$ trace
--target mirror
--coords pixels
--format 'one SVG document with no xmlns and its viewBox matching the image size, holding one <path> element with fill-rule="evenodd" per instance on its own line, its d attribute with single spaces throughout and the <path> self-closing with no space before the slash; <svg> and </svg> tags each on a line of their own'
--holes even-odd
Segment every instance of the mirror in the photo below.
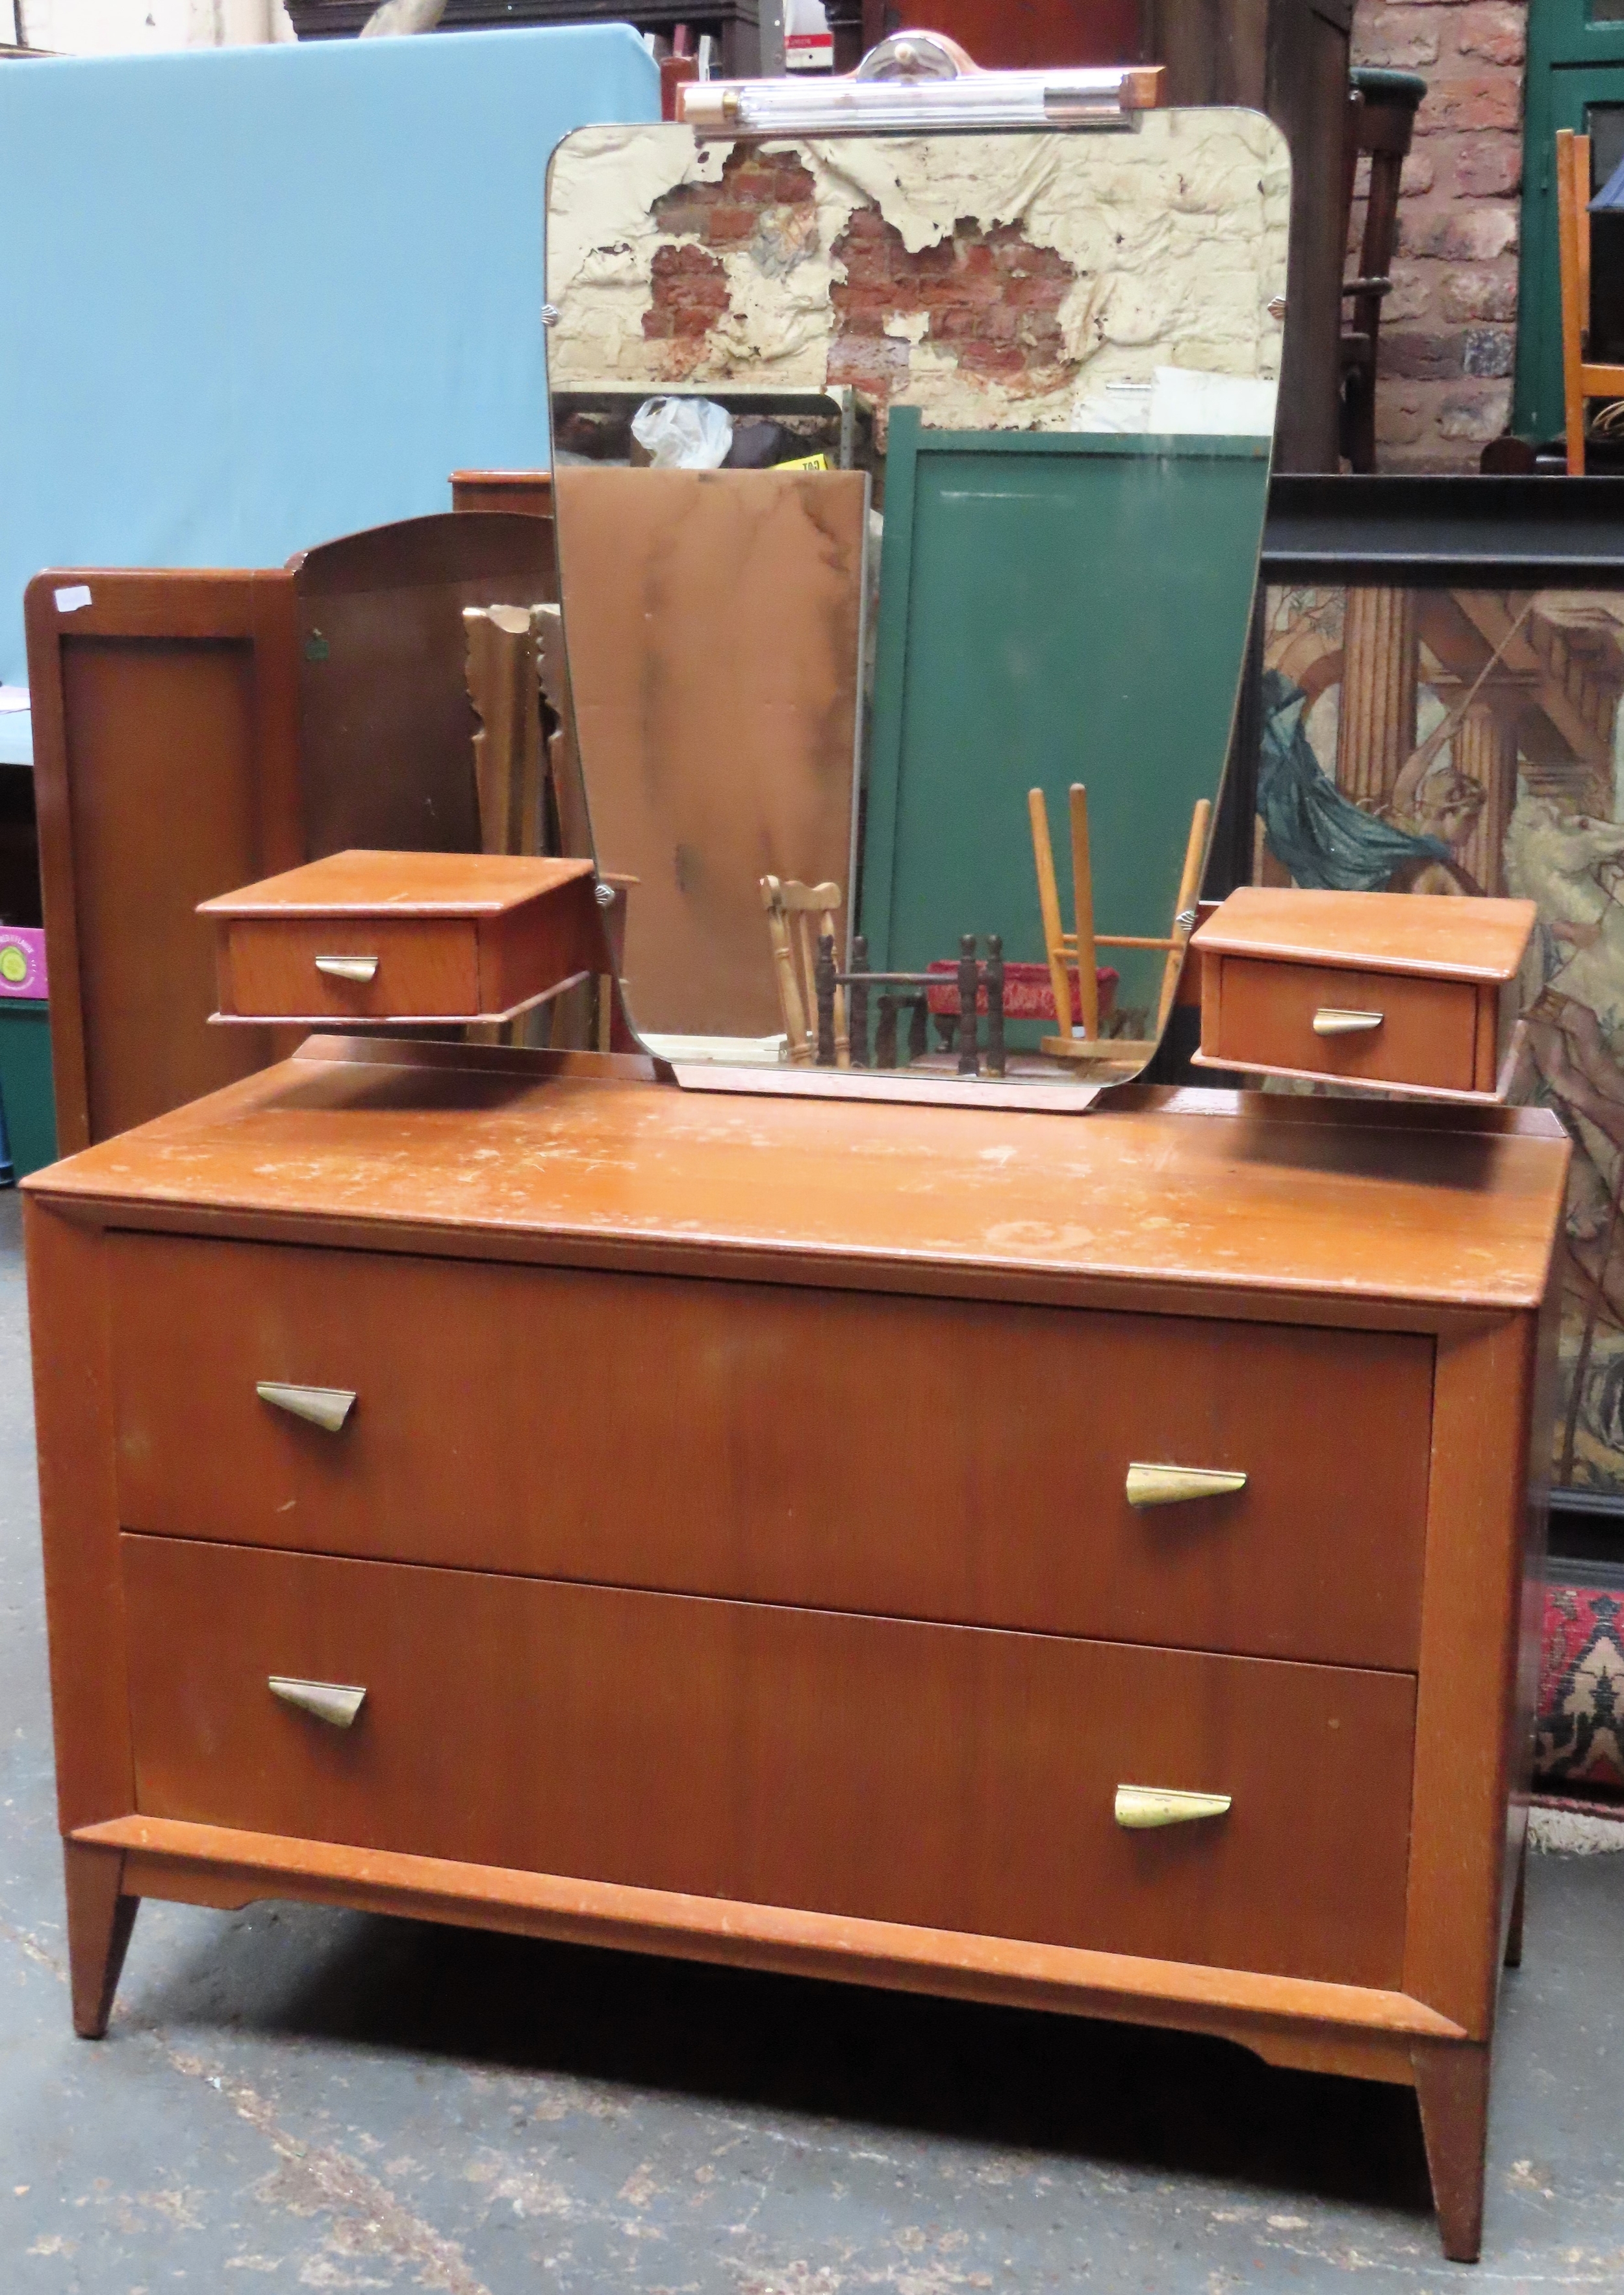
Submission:
<svg viewBox="0 0 1624 2295">
<path fill-rule="evenodd" d="M 600 871 L 627 879 L 624 981 L 632 1025 L 690 1082 L 752 1072 L 763 1088 L 1000 1095 L 1099 1086 L 1142 1070 L 1166 1023 L 1230 737 L 1261 547 L 1284 315 L 1290 169 L 1283 137 L 1260 114 L 1210 110 L 1145 112 L 1127 129 L 738 139 L 680 126 L 586 127 L 555 152 L 548 188 L 549 363 L 559 578 L 575 739 Z"/>
</svg>

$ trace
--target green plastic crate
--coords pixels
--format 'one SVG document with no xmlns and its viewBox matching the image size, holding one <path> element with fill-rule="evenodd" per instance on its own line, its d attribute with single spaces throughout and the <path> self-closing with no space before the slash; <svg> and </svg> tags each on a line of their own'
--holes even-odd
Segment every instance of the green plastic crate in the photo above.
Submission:
<svg viewBox="0 0 1624 2295">
<path fill-rule="evenodd" d="M 13 1179 L 18 1179 L 56 1160 L 57 1151 L 47 1001 L 41 1000 L 0 998 L 0 1097 Z"/>
</svg>

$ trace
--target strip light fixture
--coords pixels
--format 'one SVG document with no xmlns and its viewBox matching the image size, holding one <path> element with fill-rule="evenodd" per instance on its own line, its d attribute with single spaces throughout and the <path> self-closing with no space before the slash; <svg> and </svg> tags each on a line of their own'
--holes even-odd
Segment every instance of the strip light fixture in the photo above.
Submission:
<svg viewBox="0 0 1624 2295">
<path fill-rule="evenodd" d="M 677 88 L 677 118 L 701 135 L 742 136 L 1087 128 L 1132 128 L 1139 113 L 1161 105 L 1164 71 L 1157 66 L 998 71 L 981 70 L 954 41 L 931 31 L 909 31 L 879 43 L 852 76 L 810 81 L 797 78 L 686 82 Z"/>
</svg>

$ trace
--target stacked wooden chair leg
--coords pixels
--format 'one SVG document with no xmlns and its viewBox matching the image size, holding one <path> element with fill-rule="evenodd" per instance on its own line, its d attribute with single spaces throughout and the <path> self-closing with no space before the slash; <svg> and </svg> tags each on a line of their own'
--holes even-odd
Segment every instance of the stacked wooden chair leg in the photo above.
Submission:
<svg viewBox="0 0 1624 2295">
<path fill-rule="evenodd" d="M 1057 1034 L 1041 1041 L 1044 1054 L 1077 1062 L 1144 1063 L 1155 1052 L 1177 993 L 1186 946 L 1195 921 L 1211 815 L 1210 801 L 1198 800 L 1194 809 L 1171 930 L 1166 935 L 1145 936 L 1099 934 L 1095 931 L 1086 789 L 1076 783 L 1070 789 L 1070 821 L 1076 928 L 1068 934 L 1064 928 L 1044 794 L 1040 788 L 1029 791 L 1029 812 L 1044 939 L 1056 1007 Z M 1100 947 L 1166 951 L 1153 1036 L 1144 1040 L 1100 1036 L 1097 951 Z M 1076 966 L 1079 1009 L 1073 1020 L 1071 966 Z"/>
</svg>

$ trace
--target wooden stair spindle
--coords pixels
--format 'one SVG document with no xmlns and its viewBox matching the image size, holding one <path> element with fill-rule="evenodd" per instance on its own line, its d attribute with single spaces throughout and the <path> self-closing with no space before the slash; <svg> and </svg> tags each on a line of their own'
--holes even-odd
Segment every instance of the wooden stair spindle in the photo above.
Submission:
<svg viewBox="0 0 1624 2295">
<path fill-rule="evenodd" d="M 1086 787 L 1073 783 L 1070 791 L 1070 820 L 1075 919 L 1074 935 L 1081 1018 L 1087 1040 L 1095 1041 L 1099 1037 L 1098 967 Z"/>
</svg>

